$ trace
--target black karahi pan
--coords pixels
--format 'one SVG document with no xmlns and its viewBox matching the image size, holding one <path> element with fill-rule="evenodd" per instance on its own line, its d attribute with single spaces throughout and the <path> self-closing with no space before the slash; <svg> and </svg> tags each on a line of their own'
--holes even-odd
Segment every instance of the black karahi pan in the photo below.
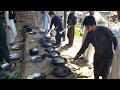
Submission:
<svg viewBox="0 0 120 90">
<path fill-rule="evenodd" d="M 29 79 L 45 79 L 46 77 L 47 76 L 43 73 L 34 73 L 30 75 L 26 78 Z M 35 76 L 35 74 L 36 74 L 36 75 Z"/>
<path fill-rule="evenodd" d="M 42 42 L 42 47 L 46 48 L 49 47 L 53 47 L 53 44 L 50 42 L 44 42 L 43 44 Z"/>
<path fill-rule="evenodd" d="M 36 34 L 36 32 L 34 31 L 32 31 L 28 33 L 32 34 Z"/>
<path fill-rule="evenodd" d="M 12 61 L 21 60 L 23 59 L 23 55 L 20 53 L 16 52 L 9 55 L 9 56 Z"/>
<path fill-rule="evenodd" d="M 52 64 L 56 66 L 65 66 L 66 61 L 67 62 L 66 58 L 64 58 L 60 56 L 56 57 L 52 59 Z"/>
<path fill-rule="evenodd" d="M 35 46 L 30 49 L 29 50 L 29 54 L 32 56 L 39 54 L 38 46 Z"/>
<path fill-rule="evenodd" d="M 39 55 L 31 56 L 31 61 L 34 62 L 41 62 L 45 59 L 46 55 L 46 54 L 42 55 Z"/>
<path fill-rule="evenodd" d="M 11 50 L 19 50 L 23 48 L 23 45 L 18 43 L 14 44 L 12 47 L 11 45 Z"/>
<path fill-rule="evenodd" d="M 50 37 L 43 37 L 40 39 L 40 43 L 48 42 L 52 42 L 51 41 Z"/>
<path fill-rule="evenodd" d="M 70 68 L 66 66 L 58 66 L 54 68 L 52 72 L 53 75 L 57 77 L 65 77 L 70 75 L 71 73 L 72 75 L 72 72 Z"/>
<path fill-rule="evenodd" d="M 48 57 L 53 58 L 57 57 L 61 54 L 57 51 L 50 51 L 52 52 L 48 52 Z"/>
<path fill-rule="evenodd" d="M 33 30 L 30 28 L 25 28 L 24 30 L 27 32 L 31 32 Z"/>
<path fill-rule="evenodd" d="M 52 47 L 46 47 L 45 51 L 48 52 L 55 51 L 55 48 L 51 46 Z"/>
</svg>

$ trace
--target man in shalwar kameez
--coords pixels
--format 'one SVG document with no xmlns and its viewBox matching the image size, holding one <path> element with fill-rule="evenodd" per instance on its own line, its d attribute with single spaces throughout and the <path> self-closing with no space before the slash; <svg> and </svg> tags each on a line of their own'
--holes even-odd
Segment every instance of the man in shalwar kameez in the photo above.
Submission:
<svg viewBox="0 0 120 90">
<path fill-rule="evenodd" d="M 95 79 L 99 79 L 99 76 L 102 76 L 102 79 L 106 79 L 108 75 L 109 67 L 112 61 L 113 56 L 112 43 L 114 44 L 114 49 L 116 49 L 117 45 L 117 41 L 116 37 L 109 28 L 102 26 L 96 26 L 96 22 L 94 17 L 92 16 L 87 16 L 84 21 L 83 24 L 84 26 L 85 24 L 85 30 L 89 31 L 88 32 L 86 36 L 85 40 L 81 48 L 77 54 L 76 55 L 74 60 L 77 60 L 85 51 L 88 47 L 90 43 L 93 45 L 95 49 L 94 58 L 93 67 L 94 65 L 94 75 Z"/>
<path fill-rule="evenodd" d="M 89 15 L 88 13 L 87 16 L 94 16 L 94 17 L 96 21 L 96 25 L 99 26 L 106 26 L 107 22 L 102 16 L 99 12 L 95 11 L 89 11 Z M 89 44 L 88 48 L 87 49 L 83 54 L 82 58 L 80 59 L 84 59 L 84 58 L 88 60 L 88 64 L 92 64 L 93 60 L 94 52 L 95 52 L 94 48 L 92 44 Z M 84 27 L 84 36 L 83 34 L 82 44 L 83 44 L 85 39 L 88 32 L 87 29 L 86 31 Z"/>
<path fill-rule="evenodd" d="M 16 64 L 12 62 L 9 56 L 9 51 L 7 43 L 6 31 L 5 30 L 6 25 L 5 23 L 4 25 L 5 21 L 4 17 L 0 15 L 0 64 L 3 64 L 4 63 L 4 59 L 8 64 L 11 64 L 11 69 L 9 70 L 14 70 L 15 65 Z"/>
<path fill-rule="evenodd" d="M 43 11 L 40 12 L 44 15 L 42 17 L 43 25 L 43 29 L 44 29 L 47 34 L 48 32 L 48 31 L 50 28 L 50 20 L 51 22 L 49 14 L 47 12 Z"/>
<path fill-rule="evenodd" d="M 15 38 L 17 35 L 16 27 L 14 22 L 14 18 L 10 18 L 12 17 L 12 13 L 14 12 L 10 11 L 5 11 L 5 17 L 6 23 L 9 29 L 7 33 L 8 37 L 8 41 L 10 42 L 7 42 L 11 45 L 14 45 L 15 39 Z"/>
<path fill-rule="evenodd" d="M 63 32 L 63 28 L 61 20 L 55 13 L 51 11 L 52 12 L 49 12 L 50 17 L 52 18 L 51 21 L 50 30 L 54 24 L 55 29 L 54 27 L 54 30 L 56 30 L 56 34 L 55 38 L 56 42 L 54 45 L 57 47 L 59 47 L 61 43 L 61 38 L 63 37 L 64 33 Z M 61 32 L 62 32 L 62 33 L 61 34 Z"/>
<path fill-rule="evenodd" d="M 112 63 L 110 69 L 109 67 L 109 72 L 108 79 L 120 79 L 120 26 L 116 26 L 112 27 L 112 32 L 116 35 L 118 43 L 118 46 L 114 52 Z"/>
</svg>

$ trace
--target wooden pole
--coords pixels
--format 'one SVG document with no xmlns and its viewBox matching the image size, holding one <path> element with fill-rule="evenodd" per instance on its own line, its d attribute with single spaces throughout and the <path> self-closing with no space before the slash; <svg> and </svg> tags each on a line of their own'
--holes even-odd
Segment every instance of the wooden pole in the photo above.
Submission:
<svg viewBox="0 0 120 90">
<path fill-rule="evenodd" d="M 67 31 L 66 26 L 67 18 L 66 20 L 67 16 L 67 11 L 64 11 L 64 27 L 65 31 L 63 32 L 65 32 L 65 36 L 63 37 L 63 41 L 65 41 L 67 37 Z"/>
</svg>

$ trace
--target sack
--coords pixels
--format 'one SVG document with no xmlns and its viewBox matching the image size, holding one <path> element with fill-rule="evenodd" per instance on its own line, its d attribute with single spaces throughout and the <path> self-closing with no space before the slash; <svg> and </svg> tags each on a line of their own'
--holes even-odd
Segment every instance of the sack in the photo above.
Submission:
<svg viewBox="0 0 120 90">
<path fill-rule="evenodd" d="M 16 16 L 15 12 L 11 11 L 9 11 L 9 19 L 15 19 L 16 17 Z"/>
</svg>

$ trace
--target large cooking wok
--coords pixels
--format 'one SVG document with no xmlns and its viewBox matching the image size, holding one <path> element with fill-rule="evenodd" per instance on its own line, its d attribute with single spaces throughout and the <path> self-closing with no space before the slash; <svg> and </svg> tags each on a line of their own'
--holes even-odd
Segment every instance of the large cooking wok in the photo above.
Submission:
<svg viewBox="0 0 120 90">
<path fill-rule="evenodd" d="M 52 52 L 48 52 L 48 57 L 53 58 L 57 57 L 61 54 L 59 52 L 55 51 L 50 51 Z"/>
<path fill-rule="evenodd" d="M 28 27 L 29 28 L 25 28 L 23 29 L 27 32 L 31 32 L 32 30 L 32 29 Z"/>
<path fill-rule="evenodd" d="M 51 41 L 50 37 L 43 37 L 40 39 L 40 43 L 48 42 L 52 42 Z"/>
<path fill-rule="evenodd" d="M 45 59 L 46 55 L 45 54 L 43 55 L 39 55 L 31 56 L 31 61 L 34 62 L 41 62 Z"/>
<path fill-rule="evenodd" d="M 12 61 L 21 60 L 23 57 L 24 56 L 20 53 L 16 52 L 9 55 L 9 56 Z"/>
<path fill-rule="evenodd" d="M 48 52 L 55 51 L 55 48 L 51 46 L 52 47 L 46 47 L 45 51 Z"/>
<path fill-rule="evenodd" d="M 29 54 L 32 56 L 36 55 L 40 52 L 39 51 L 37 46 L 32 47 L 34 48 L 29 49 Z"/>
<path fill-rule="evenodd" d="M 52 72 L 53 75 L 57 77 L 65 77 L 71 74 L 72 74 L 71 69 L 69 67 L 65 66 L 58 66 L 54 68 Z"/>
<path fill-rule="evenodd" d="M 65 63 L 68 61 L 66 59 L 60 56 L 56 57 L 52 59 L 52 64 L 56 66 L 65 66 Z"/>
<path fill-rule="evenodd" d="M 4 70 L 10 70 L 11 68 L 11 64 L 5 63 L 1 65 L 1 68 Z"/>
<path fill-rule="evenodd" d="M 36 34 L 36 32 L 34 31 L 32 31 L 28 33 L 32 34 Z"/>
<path fill-rule="evenodd" d="M 47 76 L 43 73 L 34 73 L 30 75 L 26 78 L 29 79 L 45 79 L 46 77 Z"/>
<path fill-rule="evenodd" d="M 50 42 L 44 42 L 43 44 L 42 42 L 42 47 L 46 47 L 45 48 L 49 47 L 53 47 L 53 44 Z"/>
<path fill-rule="evenodd" d="M 13 50 L 19 50 L 23 48 L 23 45 L 18 43 L 14 44 L 11 48 Z"/>
</svg>

